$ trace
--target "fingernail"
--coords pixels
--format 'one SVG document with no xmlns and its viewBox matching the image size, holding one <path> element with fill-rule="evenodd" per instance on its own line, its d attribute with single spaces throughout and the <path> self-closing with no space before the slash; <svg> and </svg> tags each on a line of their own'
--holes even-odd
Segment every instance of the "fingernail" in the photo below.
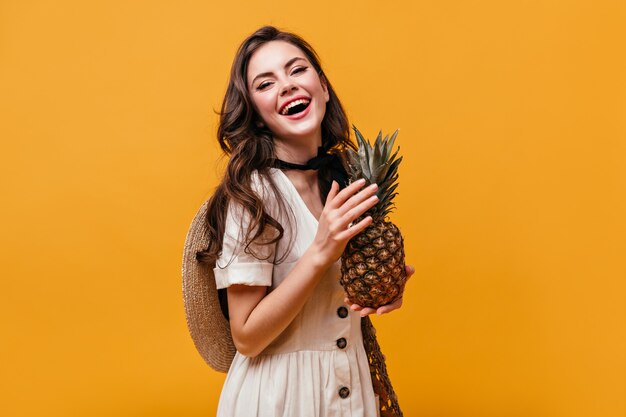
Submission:
<svg viewBox="0 0 626 417">
<path fill-rule="evenodd" d="M 362 183 L 360 184 L 365 183 L 365 179 L 362 178 L 358 180 L 357 183 Z"/>
<path fill-rule="evenodd" d="M 374 189 L 378 188 L 378 185 L 375 183 L 374 183 L 370 185 L 369 188 Z"/>
</svg>

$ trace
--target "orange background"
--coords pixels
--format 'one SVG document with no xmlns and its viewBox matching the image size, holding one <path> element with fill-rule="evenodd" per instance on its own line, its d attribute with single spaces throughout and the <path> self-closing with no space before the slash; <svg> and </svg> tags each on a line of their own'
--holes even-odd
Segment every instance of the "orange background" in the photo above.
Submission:
<svg viewBox="0 0 626 417">
<path fill-rule="evenodd" d="M 234 52 L 244 37 L 263 24 L 274 24 L 301 34 L 313 44 L 352 121 L 368 136 L 401 128 L 398 140 L 404 158 L 394 219 L 405 235 L 408 261 L 418 269 L 407 288 L 405 307 L 375 321 L 405 416 L 460 417 L 624 417 L 626 413 L 626 60 L 626 7 L 624 1 L 368 1 L 268 2 L 64 1 L 3 1 L 0 5 L 0 183 L 2 372 L 0 391 L 3 416 L 213 416 L 224 376 L 209 369 L 196 352 L 186 328 L 181 291 L 180 265 L 185 234 L 195 211 L 210 194 L 222 169 L 215 142 L 216 121 Z"/>
</svg>

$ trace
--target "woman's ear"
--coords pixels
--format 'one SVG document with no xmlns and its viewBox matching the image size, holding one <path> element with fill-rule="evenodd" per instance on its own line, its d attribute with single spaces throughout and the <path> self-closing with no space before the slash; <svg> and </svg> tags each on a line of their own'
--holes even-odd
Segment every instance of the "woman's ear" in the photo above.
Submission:
<svg viewBox="0 0 626 417">
<path fill-rule="evenodd" d="M 329 100 L 329 94 L 327 82 L 325 75 L 323 73 L 321 74 L 320 75 L 320 81 L 322 88 L 324 92 L 325 100 L 327 103 Z"/>
</svg>

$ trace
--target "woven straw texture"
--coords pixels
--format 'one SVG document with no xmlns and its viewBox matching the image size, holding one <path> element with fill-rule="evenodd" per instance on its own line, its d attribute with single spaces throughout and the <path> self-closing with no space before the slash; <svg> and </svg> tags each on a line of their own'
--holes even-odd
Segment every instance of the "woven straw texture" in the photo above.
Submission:
<svg viewBox="0 0 626 417">
<path fill-rule="evenodd" d="M 207 223 L 206 222 L 208 202 L 205 202 L 197 212 L 192 222 L 187 235 L 184 247 L 182 270 L 183 284 L 183 296 L 186 313 L 187 325 L 196 348 L 207 364 L 212 368 L 220 372 L 227 372 L 234 356 L 236 350 L 232 340 L 229 324 L 222 313 L 218 298 L 218 294 L 212 269 L 196 260 L 196 252 L 206 249 L 208 245 Z"/>
</svg>

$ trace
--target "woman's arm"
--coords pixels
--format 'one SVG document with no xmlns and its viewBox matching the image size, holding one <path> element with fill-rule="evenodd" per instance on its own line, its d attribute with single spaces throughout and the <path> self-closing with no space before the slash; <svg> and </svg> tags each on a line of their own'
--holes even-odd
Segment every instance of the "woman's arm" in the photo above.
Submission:
<svg viewBox="0 0 626 417">
<path fill-rule="evenodd" d="M 324 273 L 341 255 L 348 241 L 368 226 L 372 220 L 369 216 L 348 228 L 348 225 L 376 204 L 378 198 L 374 195 L 378 187 L 374 185 L 357 192 L 366 182 L 358 181 L 339 191 L 337 183 L 333 183 L 319 221 L 318 228 L 314 241 L 280 285 L 268 294 L 266 287 L 238 285 L 232 285 L 227 289 L 231 332 L 237 350 L 243 355 L 253 357 L 261 353 L 276 337 L 282 333 L 298 314 L 312 293 Z"/>
</svg>

